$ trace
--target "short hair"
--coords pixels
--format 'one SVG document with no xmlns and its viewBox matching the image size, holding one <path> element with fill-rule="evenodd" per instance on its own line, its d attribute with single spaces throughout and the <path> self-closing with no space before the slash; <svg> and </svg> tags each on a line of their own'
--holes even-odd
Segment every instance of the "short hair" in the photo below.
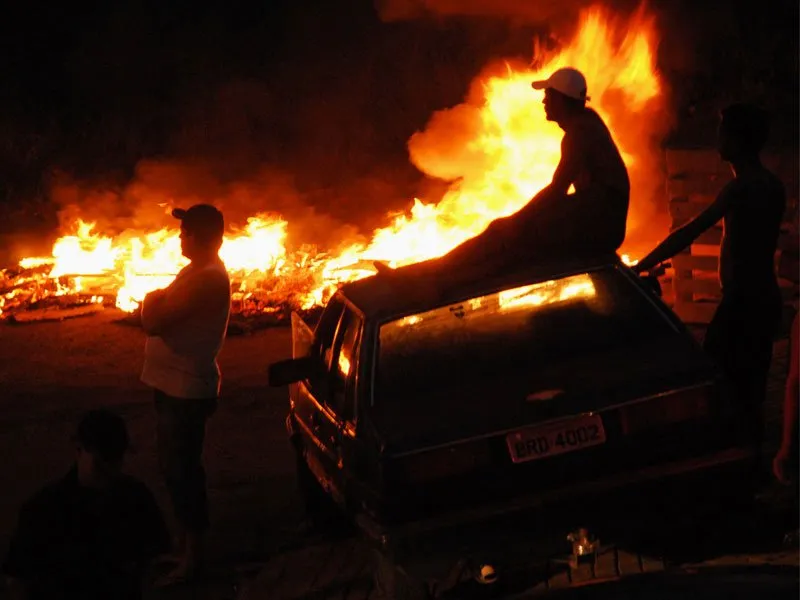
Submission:
<svg viewBox="0 0 800 600">
<path fill-rule="evenodd" d="M 78 443 L 88 452 L 108 462 L 120 462 L 129 446 L 129 438 L 125 421 L 118 415 L 106 409 L 95 409 L 86 413 L 79 423 L 73 439 Z"/>
<path fill-rule="evenodd" d="M 724 128 L 750 149 L 760 152 L 766 144 L 769 136 L 770 122 L 768 113 L 763 109 L 755 105 L 746 103 L 737 103 L 728 106 L 721 111 L 721 117 Z"/>
</svg>

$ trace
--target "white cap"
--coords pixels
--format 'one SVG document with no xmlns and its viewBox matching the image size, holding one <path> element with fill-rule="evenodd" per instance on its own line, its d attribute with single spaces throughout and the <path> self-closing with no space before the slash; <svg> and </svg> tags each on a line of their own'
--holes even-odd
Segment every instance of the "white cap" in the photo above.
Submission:
<svg viewBox="0 0 800 600">
<path fill-rule="evenodd" d="M 533 81 L 532 86 L 536 90 L 547 89 L 552 89 L 572 98 L 579 100 L 589 100 L 587 93 L 587 85 L 586 80 L 582 73 L 574 68 L 566 67 L 555 71 L 547 80 Z"/>
</svg>

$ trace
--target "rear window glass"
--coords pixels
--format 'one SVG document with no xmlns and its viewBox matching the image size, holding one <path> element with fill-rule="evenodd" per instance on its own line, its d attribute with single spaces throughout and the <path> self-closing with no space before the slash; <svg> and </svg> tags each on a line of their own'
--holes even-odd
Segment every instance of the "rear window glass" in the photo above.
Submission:
<svg viewBox="0 0 800 600">
<path fill-rule="evenodd" d="M 376 392 L 381 402 L 393 403 L 395 398 L 405 406 L 458 389 L 463 390 L 491 389 L 520 383 L 532 374 L 568 370 L 568 364 L 603 355 L 616 349 L 679 334 L 631 281 L 614 267 L 605 270 L 573 275 L 565 278 L 507 290 L 440 307 L 383 324 L 379 331 L 379 349 L 376 370 Z"/>
</svg>

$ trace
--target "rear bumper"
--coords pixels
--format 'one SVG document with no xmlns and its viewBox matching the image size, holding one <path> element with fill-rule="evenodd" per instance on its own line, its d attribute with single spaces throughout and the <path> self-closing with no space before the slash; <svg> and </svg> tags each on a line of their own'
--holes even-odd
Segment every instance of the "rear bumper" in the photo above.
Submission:
<svg viewBox="0 0 800 600">
<path fill-rule="evenodd" d="M 357 524 L 380 551 L 422 577 L 437 578 L 436 570 L 449 570 L 453 562 L 464 557 L 464 553 L 482 556 L 482 560 L 492 560 L 492 555 L 505 554 L 519 541 L 528 547 L 542 543 L 536 555 L 553 555 L 569 548 L 564 535 L 569 529 L 585 525 L 588 520 L 607 513 L 628 512 L 624 507 L 628 500 L 642 508 L 659 498 L 676 507 L 680 495 L 690 502 L 695 498 L 706 498 L 699 484 L 707 483 L 718 490 L 741 484 L 742 478 L 752 464 L 754 453 L 747 448 L 733 448 L 702 457 L 637 470 L 599 480 L 583 482 L 517 498 L 512 501 L 473 509 L 455 511 L 444 516 L 386 528 L 362 515 L 356 518 Z M 640 516 L 627 513 L 628 518 L 636 518 Z"/>
</svg>

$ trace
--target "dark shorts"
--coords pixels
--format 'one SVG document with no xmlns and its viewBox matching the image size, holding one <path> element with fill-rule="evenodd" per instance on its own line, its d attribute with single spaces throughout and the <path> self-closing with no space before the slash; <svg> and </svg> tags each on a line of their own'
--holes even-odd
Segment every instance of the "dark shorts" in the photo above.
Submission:
<svg viewBox="0 0 800 600">
<path fill-rule="evenodd" d="M 760 448 L 764 435 L 764 407 L 769 372 L 773 350 L 773 342 L 781 317 L 780 298 L 767 301 L 741 300 L 733 298 L 723 298 L 708 327 L 704 342 L 705 351 L 718 361 L 730 387 L 731 397 L 745 410 L 747 431 L 754 441 Z"/>
<path fill-rule="evenodd" d="M 593 255 L 618 251 L 625 238 L 629 199 L 629 195 L 615 190 L 597 187 L 566 195 L 552 193 L 543 195 L 511 217 L 511 231 L 517 245 L 522 248 L 530 247 L 534 251 L 539 247 L 550 249 L 561 254 Z"/>
<path fill-rule="evenodd" d="M 629 200 L 628 195 L 614 190 L 598 189 L 571 194 L 542 193 L 514 215 L 496 220 L 480 235 L 465 242 L 436 262 L 449 269 L 459 271 L 478 265 L 488 265 L 493 269 L 507 265 L 526 264 L 532 261 L 548 260 L 546 258 L 591 257 L 616 252 L 624 241 Z"/>
<path fill-rule="evenodd" d="M 171 397 L 156 389 L 154 397 L 158 420 L 157 429 L 157 442 L 159 463 L 171 500 L 176 520 L 188 531 L 201 532 L 208 528 L 209 522 L 206 482 L 206 475 L 202 461 L 204 440 L 207 420 L 217 407 L 217 399 L 187 399 Z"/>
</svg>

